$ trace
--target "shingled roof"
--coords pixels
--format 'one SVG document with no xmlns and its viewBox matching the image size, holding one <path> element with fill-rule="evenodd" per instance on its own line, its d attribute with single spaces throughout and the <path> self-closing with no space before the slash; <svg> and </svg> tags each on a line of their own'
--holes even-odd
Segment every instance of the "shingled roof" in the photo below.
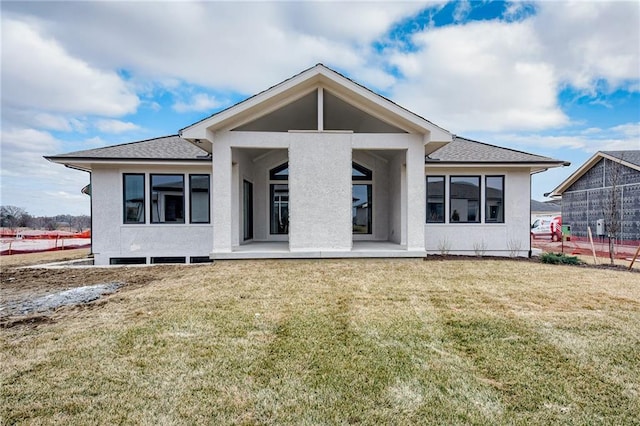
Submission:
<svg viewBox="0 0 640 426">
<path fill-rule="evenodd" d="M 565 162 L 551 158 L 528 153 L 507 148 L 500 147 L 456 136 L 453 141 L 425 157 L 426 164 L 437 163 L 439 164 L 444 163 L 457 164 L 466 163 L 514 163 L 557 164 L 565 164 Z"/>
<path fill-rule="evenodd" d="M 622 150 L 618 151 L 601 151 L 602 153 L 639 167 L 640 169 L 640 150 Z"/>
<path fill-rule="evenodd" d="M 207 155 L 207 152 L 197 147 L 188 141 L 176 135 L 162 137 L 129 143 L 92 149 L 45 157 L 49 160 L 59 161 L 62 160 L 164 160 L 211 161 L 211 157 Z"/>
</svg>

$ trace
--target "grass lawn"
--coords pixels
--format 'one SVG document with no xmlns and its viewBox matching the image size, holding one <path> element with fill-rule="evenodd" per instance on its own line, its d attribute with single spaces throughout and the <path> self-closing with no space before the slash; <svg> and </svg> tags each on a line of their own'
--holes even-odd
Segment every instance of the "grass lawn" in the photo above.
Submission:
<svg viewBox="0 0 640 426">
<path fill-rule="evenodd" d="M 89 254 L 90 250 L 86 248 L 84 249 L 77 249 L 30 253 L 0 256 L 0 267 L 4 268 L 11 267 L 16 267 L 37 264 L 47 263 L 87 258 Z"/>
<path fill-rule="evenodd" d="M 244 261 L 164 268 L 158 279 L 142 287 L 124 288 L 105 302 L 89 308 L 70 308 L 57 311 L 54 323 L 2 329 L 2 379 L 0 413 L 4 423 L 50 424 L 309 424 L 637 424 L 640 417 L 640 273 L 502 260 L 411 261 L 407 260 L 324 260 L 320 261 Z"/>
</svg>

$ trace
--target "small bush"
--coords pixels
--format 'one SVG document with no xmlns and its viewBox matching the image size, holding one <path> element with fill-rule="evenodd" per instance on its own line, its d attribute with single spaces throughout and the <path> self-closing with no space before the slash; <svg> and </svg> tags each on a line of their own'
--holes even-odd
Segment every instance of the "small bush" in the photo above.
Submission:
<svg viewBox="0 0 640 426">
<path fill-rule="evenodd" d="M 551 264 L 565 264 L 578 265 L 584 263 L 575 256 L 568 256 L 563 253 L 543 253 L 541 257 L 542 263 Z"/>
</svg>

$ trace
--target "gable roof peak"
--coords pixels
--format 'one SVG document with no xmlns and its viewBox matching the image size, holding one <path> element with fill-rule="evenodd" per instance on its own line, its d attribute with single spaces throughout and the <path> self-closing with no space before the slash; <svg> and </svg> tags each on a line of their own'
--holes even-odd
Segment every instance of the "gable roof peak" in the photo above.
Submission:
<svg viewBox="0 0 640 426">
<path fill-rule="evenodd" d="M 290 100 L 294 100 L 318 87 L 323 87 L 346 98 L 352 99 L 355 105 L 364 105 L 376 114 L 388 116 L 392 120 L 403 124 L 398 126 L 416 133 L 431 134 L 431 139 L 435 141 L 451 142 L 451 133 L 438 126 L 346 76 L 322 63 L 317 64 L 263 91 L 180 130 L 179 135 L 189 140 L 206 139 L 207 130 L 216 131 L 240 124 L 256 114 L 262 115 L 286 103 Z"/>
</svg>

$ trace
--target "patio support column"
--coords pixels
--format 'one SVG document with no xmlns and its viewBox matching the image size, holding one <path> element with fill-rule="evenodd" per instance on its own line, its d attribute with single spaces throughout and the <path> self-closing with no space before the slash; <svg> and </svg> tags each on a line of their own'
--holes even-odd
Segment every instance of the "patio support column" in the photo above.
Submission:
<svg viewBox="0 0 640 426">
<path fill-rule="evenodd" d="M 214 175 L 212 182 L 212 193 L 211 206 L 213 230 L 213 252 L 232 252 L 232 217 L 231 213 L 232 207 L 232 153 L 230 145 L 222 141 L 216 141 L 213 145 L 212 160 Z"/>
<path fill-rule="evenodd" d="M 425 250 L 425 228 L 426 206 L 425 195 L 426 188 L 424 168 L 424 148 L 422 143 L 410 143 L 406 153 L 406 200 L 402 201 L 406 207 L 406 214 L 404 218 L 406 221 L 406 234 L 407 238 L 406 242 L 408 250 Z"/>
</svg>

